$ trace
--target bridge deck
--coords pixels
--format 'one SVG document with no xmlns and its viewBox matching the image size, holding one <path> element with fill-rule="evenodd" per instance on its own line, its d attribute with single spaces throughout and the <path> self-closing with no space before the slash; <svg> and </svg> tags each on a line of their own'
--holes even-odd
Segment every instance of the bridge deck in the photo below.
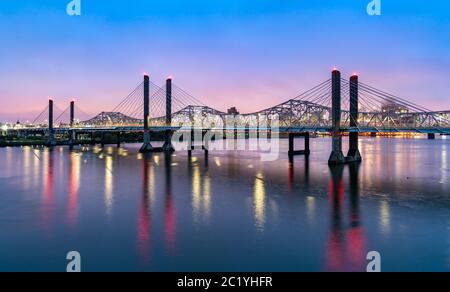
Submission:
<svg viewBox="0 0 450 292">
<path fill-rule="evenodd" d="M 450 134 L 450 128 L 427 128 L 423 127 L 419 128 L 386 128 L 364 127 L 341 127 L 341 132 L 376 133 L 396 133 L 403 132 L 407 133 L 440 134 Z M 304 127 L 297 127 L 261 128 L 244 127 L 228 128 L 213 128 L 210 130 L 221 131 L 243 131 L 247 130 L 252 131 L 273 131 L 282 133 L 295 132 L 310 132 L 327 133 L 331 132 L 331 127 L 320 127 L 306 126 Z M 80 132 L 142 132 L 144 127 L 134 126 L 113 126 L 109 127 L 61 128 L 55 128 L 54 133 L 62 133 L 71 131 Z M 155 132 L 186 130 L 187 131 L 192 129 L 190 128 L 159 126 L 150 127 L 150 131 Z M 25 132 L 43 132 L 48 131 L 48 128 L 25 128 L 23 129 L 12 130 L 14 131 Z"/>
</svg>

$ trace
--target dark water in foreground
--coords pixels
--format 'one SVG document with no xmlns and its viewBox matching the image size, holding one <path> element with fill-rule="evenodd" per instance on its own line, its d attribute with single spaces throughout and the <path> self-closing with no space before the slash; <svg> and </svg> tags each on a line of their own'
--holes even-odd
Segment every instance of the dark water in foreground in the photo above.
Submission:
<svg viewBox="0 0 450 292">
<path fill-rule="evenodd" d="M 297 157 L 293 166 L 288 163 L 286 141 L 282 141 L 282 153 L 279 161 L 261 162 L 257 152 L 211 152 L 208 161 L 199 153 L 189 162 L 186 153 L 177 152 L 172 158 L 161 154 L 146 156 L 137 154 L 137 145 L 126 145 L 123 149 L 109 148 L 78 149 L 71 152 L 66 148 L 45 149 L 13 148 L 0 149 L 0 271 L 66 271 L 66 252 L 74 250 L 82 254 L 82 271 L 318 271 L 365 270 L 367 251 L 380 251 L 383 271 L 450 270 L 450 140 L 363 139 L 360 146 L 364 161 L 359 167 L 336 168 L 332 172 L 327 164 L 330 147 L 330 139 L 313 139 L 311 159 Z"/>
</svg>

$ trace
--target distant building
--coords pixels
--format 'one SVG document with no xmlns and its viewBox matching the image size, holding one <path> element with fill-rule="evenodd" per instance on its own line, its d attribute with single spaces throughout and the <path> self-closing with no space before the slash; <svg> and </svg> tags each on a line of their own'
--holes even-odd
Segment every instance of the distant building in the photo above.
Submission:
<svg viewBox="0 0 450 292">
<path fill-rule="evenodd" d="M 396 103 L 392 102 L 391 102 L 383 105 L 381 109 L 383 113 L 390 114 L 404 114 L 409 113 L 409 109 L 406 107 Z"/>
<path fill-rule="evenodd" d="M 227 110 L 228 115 L 238 115 L 240 114 L 237 109 L 236 107 L 231 107 L 231 108 Z"/>
</svg>

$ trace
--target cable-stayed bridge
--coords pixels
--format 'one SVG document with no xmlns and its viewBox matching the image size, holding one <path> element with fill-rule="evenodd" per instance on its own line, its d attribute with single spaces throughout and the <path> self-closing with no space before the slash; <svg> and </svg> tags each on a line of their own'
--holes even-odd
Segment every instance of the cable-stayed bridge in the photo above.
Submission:
<svg viewBox="0 0 450 292">
<path fill-rule="evenodd" d="M 54 105 L 52 99 L 30 124 L 13 129 L 18 133 L 28 133 L 39 132 L 48 138 L 48 144 L 55 144 L 55 135 L 70 132 L 69 137 L 76 137 L 77 133 L 114 132 L 144 132 L 144 141 L 147 132 L 160 132 L 175 131 L 186 127 L 229 130 L 272 131 L 292 133 L 309 132 L 329 132 L 335 137 L 342 136 L 342 133 L 391 133 L 400 132 L 425 133 L 432 137 L 436 134 L 450 134 L 450 110 L 433 111 L 412 102 L 359 81 L 356 75 L 348 79 L 342 78 L 339 70 L 333 70 L 331 78 L 298 95 L 270 108 L 259 110 L 251 113 L 239 114 L 221 111 L 207 105 L 178 86 L 169 78 L 164 86 L 159 86 L 152 82 L 148 76 L 139 84 L 116 106 L 112 110 L 103 112 L 91 118 L 72 101 L 68 107 L 62 110 Z M 276 126 L 269 121 L 276 120 Z M 229 123 L 230 118 L 233 122 Z"/>
<path fill-rule="evenodd" d="M 348 80 L 341 78 L 341 127 L 343 131 L 372 132 L 406 132 L 446 134 L 450 133 L 450 110 L 434 111 L 366 84 L 359 82 L 358 87 L 358 127 L 350 127 L 350 85 Z M 280 131 L 288 131 L 298 129 L 323 132 L 329 132 L 332 125 L 332 81 L 329 79 L 287 101 L 266 109 L 239 115 L 239 124 L 246 124 L 250 118 L 257 116 L 278 116 Z M 74 112 L 74 121 L 70 122 L 70 106 L 63 110 L 54 107 L 54 130 L 70 128 L 114 128 L 123 127 L 130 128 L 143 126 L 144 101 L 144 82 L 142 82 L 112 110 L 103 112 L 94 117 L 88 118 L 86 113 L 76 106 Z M 171 96 L 172 104 L 171 111 L 172 121 L 169 126 L 166 122 L 166 109 L 167 89 L 150 82 L 150 126 L 155 128 L 160 127 L 177 127 L 189 120 L 202 117 L 215 118 L 223 118 L 229 114 L 208 106 L 176 85 L 172 83 Z M 48 128 L 49 114 L 49 105 L 25 128 L 30 129 L 37 129 Z"/>
</svg>

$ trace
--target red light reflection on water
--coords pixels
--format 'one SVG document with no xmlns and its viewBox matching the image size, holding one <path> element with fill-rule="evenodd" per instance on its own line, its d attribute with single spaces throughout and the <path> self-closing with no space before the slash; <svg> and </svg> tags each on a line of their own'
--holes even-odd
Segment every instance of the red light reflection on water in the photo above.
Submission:
<svg viewBox="0 0 450 292">
<path fill-rule="evenodd" d="M 357 187 L 355 183 L 355 178 L 351 177 L 351 202 L 348 227 L 344 225 L 342 216 L 344 195 L 343 170 L 339 168 L 332 170 L 332 178 L 329 185 L 329 200 L 331 204 L 331 228 L 328 240 L 326 244 L 326 256 L 325 271 L 364 271 L 365 259 L 365 251 L 366 240 L 364 231 L 360 224 L 358 202 L 358 196 Z"/>
</svg>

